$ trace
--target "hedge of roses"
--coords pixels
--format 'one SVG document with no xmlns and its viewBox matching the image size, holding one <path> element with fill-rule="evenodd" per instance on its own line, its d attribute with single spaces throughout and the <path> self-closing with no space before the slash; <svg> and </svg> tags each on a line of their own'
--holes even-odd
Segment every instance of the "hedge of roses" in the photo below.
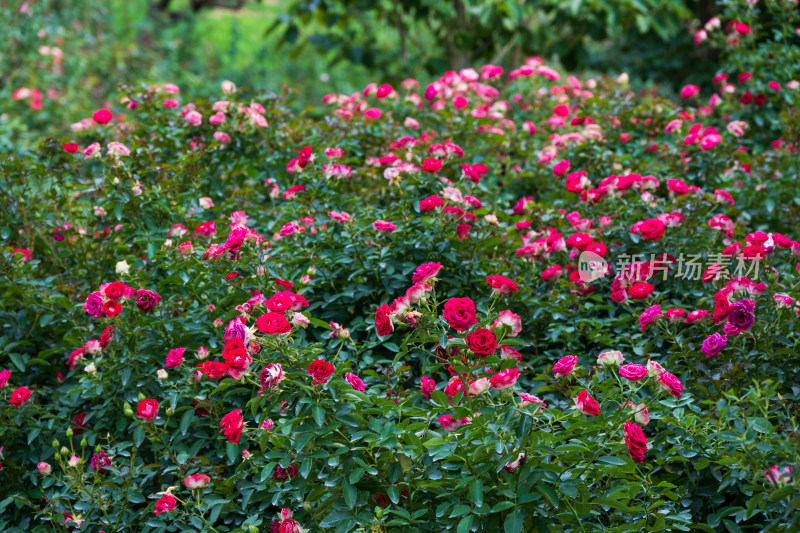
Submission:
<svg viewBox="0 0 800 533">
<path fill-rule="evenodd" d="M 2 323 L 0 523 L 4 531 L 445 531 L 789 531 L 800 527 L 797 489 L 800 272 L 798 173 L 798 65 L 795 51 L 774 70 L 759 23 L 759 5 L 747 3 L 707 26 L 725 42 L 720 71 L 706 89 L 687 87 L 677 103 L 630 90 L 624 78 L 580 79 L 532 58 L 508 71 L 493 65 L 447 73 L 431 83 L 374 84 L 355 95 L 329 95 L 320 121 L 288 112 L 282 98 L 240 90 L 229 81 L 209 100 L 185 101 L 174 84 L 122 88 L 118 105 L 76 120 L 61 138 L 44 138 L 35 157 L 6 156 L 2 162 Z M 790 43 L 800 22 L 789 1 L 782 5 L 783 43 Z M 755 119 L 766 107 L 786 119 L 780 125 Z"/>
</svg>

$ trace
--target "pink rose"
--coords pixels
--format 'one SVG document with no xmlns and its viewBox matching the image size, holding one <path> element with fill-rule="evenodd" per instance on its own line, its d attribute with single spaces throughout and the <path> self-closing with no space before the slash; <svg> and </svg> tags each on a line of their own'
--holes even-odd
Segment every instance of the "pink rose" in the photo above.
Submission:
<svg viewBox="0 0 800 533">
<path fill-rule="evenodd" d="M 648 375 L 648 369 L 642 365 L 638 364 L 628 364 L 619 367 L 619 373 L 622 377 L 631 381 L 638 381 L 642 379 Z"/>
<path fill-rule="evenodd" d="M 346 381 L 353 387 L 353 389 L 363 393 L 365 390 L 365 386 L 363 382 L 356 374 L 352 373 L 346 373 L 345 376 Z"/>
<path fill-rule="evenodd" d="M 192 490 L 203 488 L 209 485 L 211 481 L 210 477 L 206 475 L 197 473 L 187 476 L 184 480 L 184 484 L 187 489 Z"/>
<path fill-rule="evenodd" d="M 520 376 L 519 370 L 515 368 L 510 368 L 496 373 L 489 379 L 493 389 L 500 390 L 507 389 L 513 387 L 516 383 Z"/>
<path fill-rule="evenodd" d="M 555 377 L 563 376 L 564 377 L 568 377 L 573 371 L 577 362 L 578 358 L 573 355 L 569 355 L 561 358 L 554 364 L 553 371 Z"/>
</svg>

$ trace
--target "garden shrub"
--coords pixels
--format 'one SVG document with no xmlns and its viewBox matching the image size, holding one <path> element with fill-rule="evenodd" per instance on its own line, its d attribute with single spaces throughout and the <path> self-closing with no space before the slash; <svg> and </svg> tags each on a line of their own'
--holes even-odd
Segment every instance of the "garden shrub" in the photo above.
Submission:
<svg viewBox="0 0 800 533">
<path fill-rule="evenodd" d="M 7 154 L 1 163 L 2 321 L 0 524 L 4 531 L 442 531 L 792 531 L 798 527 L 796 474 L 798 451 L 798 228 L 797 62 L 779 64 L 737 43 L 721 59 L 753 73 L 737 90 L 780 84 L 762 105 L 717 93 L 709 106 L 700 87 L 685 87 L 678 102 L 631 90 L 625 78 L 579 79 L 532 58 L 507 73 L 494 65 L 448 73 L 429 84 L 371 85 L 359 94 L 326 96 L 323 120 L 291 112 L 282 98 L 223 85 L 221 95 L 186 102 L 176 84 L 124 86 L 115 105 L 101 108 L 57 137 L 43 138 L 31 156 Z M 715 31 L 743 43 L 762 30 L 755 15 L 745 30 L 730 12 Z M 748 5 L 748 14 L 781 6 L 785 33 L 799 25 L 790 3 Z M 756 119 L 767 107 L 785 120 L 778 125 Z"/>
</svg>

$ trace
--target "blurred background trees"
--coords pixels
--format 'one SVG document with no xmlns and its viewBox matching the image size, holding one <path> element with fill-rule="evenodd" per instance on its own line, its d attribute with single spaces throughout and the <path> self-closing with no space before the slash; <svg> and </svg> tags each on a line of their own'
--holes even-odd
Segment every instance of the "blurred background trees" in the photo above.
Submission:
<svg viewBox="0 0 800 533">
<path fill-rule="evenodd" d="M 58 131 L 94 110 L 122 84 L 173 82 L 190 97 L 217 91 L 220 82 L 228 78 L 243 87 L 291 93 L 295 108 L 312 108 L 325 93 L 360 91 L 368 82 L 396 82 L 406 77 L 418 77 L 423 83 L 442 71 L 492 63 L 511 69 L 532 55 L 574 71 L 618 74 L 627 71 L 633 82 L 668 93 L 687 83 L 705 82 L 712 60 L 691 43 L 694 31 L 716 11 L 714 0 L 530 0 L 286 0 L 111 0 L 105 4 L 84 0 L 17 0 L 0 5 L 0 23 L 4 29 L 0 45 L 0 150 L 28 146 L 42 134 Z"/>
</svg>

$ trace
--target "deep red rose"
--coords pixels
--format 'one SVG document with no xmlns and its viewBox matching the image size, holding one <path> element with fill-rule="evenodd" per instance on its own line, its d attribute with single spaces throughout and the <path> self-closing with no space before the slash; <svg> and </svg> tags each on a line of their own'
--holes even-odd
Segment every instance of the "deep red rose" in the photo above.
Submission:
<svg viewBox="0 0 800 533">
<path fill-rule="evenodd" d="M 244 425 L 244 423 L 241 415 L 242 411 L 241 409 L 237 409 L 231 411 L 222 418 L 220 423 L 221 431 L 231 443 L 236 444 L 239 442 Z"/>
<path fill-rule="evenodd" d="M 289 281 L 278 278 L 274 281 L 275 285 L 279 286 L 284 289 L 289 290 L 293 289 L 293 283 Z"/>
<path fill-rule="evenodd" d="M 444 304 L 443 316 L 450 326 L 459 331 L 465 331 L 477 323 L 475 304 L 470 298 L 465 297 L 463 298 L 451 298 Z"/>
<path fill-rule="evenodd" d="M 378 336 L 384 336 L 390 334 L 394 330 L 390 315 L 390 307 L 385 303 L 377 308 L 375 316 L 375 325 Z"/>
<path fill-rule="evenodd" d="M 153 311 L 160 301 L 161 299 L 160 295 L 152 291 L 144 289 L 139 289 L 136 293 L 136 304 L 140 311 L 145 313 L 149 313 Z"/>
<path fill-rule="evenodd" d="M 257 318 L 256 325 L 257 329 L 263 333 L 270 335 L 273 335 L 287 333 L 291 331 L 291 325 L 283 313 L 269 312 Z"/>
<path fill-rule="evenodd" d="M 84 430 L 87 426 L 85 419 L 88 413 L 83 412 L 76 414 L 70 427 L 71 427 L 74 435 L 80 435 Z"/>
<path fill-rule="evenodd" d="M 728 299 L 724 297 L 715 298 L 715 304 L 712 316 L 712 320 L 716 322 L 721 322 L 727 319 L 727 318 L 730 313 L 730 303 Z"/>
<path fill-rule="evenodd" d="M 484 328 L 480 328 L 471 333 L 466 336 L 466 342 L 472 352 L 479 356 L 483 356 L 492 355 L 496 350 L 498 346 L 496 336 L 491 330 Z"/>
<path fill-rule="evenodd" d="M 168 513 L 175 509 L 177 505 L 177 500 L 172 495 L 168 494 L 164 494 L 155 504 L 155 509 L 154 514 L 160 514 L 166 512 Z"/>
<path fill-rule="evenodd" d="M 79 147 L 77 143 L 64 143 L 63 146 L 64 151 L 68 153 L 73 154 L 77 152 Z"/>
<path fill-rule="evenodd" d="M 629 420 L 625 422 L 624 433 L 624 437 L 625 443 L 629 449 L 629 453 L 634 462 L 640 464 L 644 462 L 645 453 L 647 449 L 647 440 L 641 428 L 635 423 Z"/>
<path fill-rule="evenodd" d="M 200 370 L 200 372 L 208 376 L 209 379 L 218 379 L 224 376 L 227 372 L 228 368 L 226 364 L 218 361 L 205 361 L 195 366 Z"/>
<path fill-rule="evenodd" d="M 8 401 L 16 407 L 19 407 L 30 399 L 31 395 L 31 390 L 23 386 L 18 388 L 13 391 Z"/>
<path fill-rule="evenodd" d="M 332 364 L 320 359 L 317 359 L 308 366 L 307 371 L 314 379 L 314 384 L 323 384 L 327 382 L 328 378 L 332 375 L 335 370 L 335 366 Z"/>
<path fill-rule="evenodd" d="M 516 283 L 510 279 L 501 275 L 491 275 L 487 276 L 486 283 L 492 287 L 497 294 L 501 295 L 518 291 L 518 287 Z"/>
<path fill-rule="evenodd" d="M 223 357 L 228 368 L 233 371 L 232 376 L 237 379 L 241 372 L 245 372 L 253 361 L 252 357 L 244 345 L 242 340 L 238 338 L 234 338 L 229 340 L 223 350 Z"/>
<path fill-rule="evenodd" d="M 107 326 L 104 330 L 99 340 L 99 345 L 103 348 L 107 347 L 111 340 L 113 340 L 113 334 L 114 328 L 111 326 Z"/>
</svg>

